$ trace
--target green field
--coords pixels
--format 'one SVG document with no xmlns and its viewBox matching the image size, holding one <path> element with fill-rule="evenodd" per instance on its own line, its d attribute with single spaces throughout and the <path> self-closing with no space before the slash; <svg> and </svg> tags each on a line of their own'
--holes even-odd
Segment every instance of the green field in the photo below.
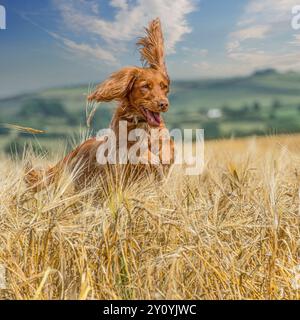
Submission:
<svg viewBox="0 0 300 320">
<path fill-rule="evenodd" d="M 282 74 L 272 70 L 264 70 L 247 77 L 213 80 L 185 81 L 173 81 L 170 96 L 171 108 L 165 118 L 169 128 L 205 128 L 206 139 L 211 139 L 235 136 L 262 135 L 273 133 L 289 133 L 300 132 L 300 74 L 292 72 Z M 88 85 L 82 86 L 58 88 L 46 90 L 40 92 L 12 97 L 0 100 L 0 123 L 11 123 L 46 130 L 46 134 L 38 136 L 39 144 L 48 148 L 55 147 L 58 141 L 77 134 L 85 129 L 85 97 L 88 91 Z M 36 141 L 32 135 L 10 131 L 4 128 L 0 128 L 0 149 L 10 152 L 12 147 L 19 150 L 26 141 Z M 108 126 L 114 108 L 113 104 L 103 104 L 99 108 L 94 119 L 93 126 L 94 131 Z"/>
</svg>

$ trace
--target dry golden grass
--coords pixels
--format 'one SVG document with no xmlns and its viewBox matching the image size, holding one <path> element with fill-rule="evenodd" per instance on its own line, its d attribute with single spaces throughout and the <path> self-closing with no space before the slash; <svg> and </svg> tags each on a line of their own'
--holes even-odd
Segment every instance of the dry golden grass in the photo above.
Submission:
<svg viewBox="0 0 300 320">
<path fill-rule="evenodd" d="M 0 264 L 6 268 L 6 290 L 0 290 L 0 298 L 9 299 L 299 299 L 300 291 L 295 289 L 295 268 L 300 262 L 300 232 L 299 195 L 300 173 L 300 136 L 286 136 L 246 140 L 211 142 L 206 144 L 206 163 L 204 173 L 198 177 L 186 177 L 178 167 L 165 184 L 143 183 L 133 183 L 124 189 L 121 184 L 111 185 L 95 197 L 94 190 L 83 190 L 79 193 L 73 192 L 71 176 L 66 174 L 58 185 L 36 195 L 30 194 L 23 182 L 25 160 L 14 162 L 8 159 L 2 159 L 0 167 Z"/>
</svg>

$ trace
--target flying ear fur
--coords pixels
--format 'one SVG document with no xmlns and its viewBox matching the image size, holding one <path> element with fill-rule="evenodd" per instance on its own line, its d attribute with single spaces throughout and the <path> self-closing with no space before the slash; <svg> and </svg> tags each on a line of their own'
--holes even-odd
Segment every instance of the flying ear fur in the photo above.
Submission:
<svg viewBox="0 0 300 320">
<path fill-rule="evenodd" d="M 114 100 L 121 100 L 125 98 L 128 93 L 131 89 L 138 74 L 138 68 L 130 67 L 126 67 L 117 72 L 113 73 L 107 80 L 100 84 L 92 94 L 88 96 L 88 100 L 91 101 L 104 102 L 108 102 Z"/>
<path fill-rule="evenodd" d="M 165 63 L 164 40 L 161 25 L 160 19 L 158 18 L 149 23 L 149 27 L 145 29 L 146 33 L 145 37 L 139 39 L 137 43 L 141 56 L 141 60 L 144 64 L 149 66 L 154 69 L 159 70 L 169 79 Z"/>
</svg>

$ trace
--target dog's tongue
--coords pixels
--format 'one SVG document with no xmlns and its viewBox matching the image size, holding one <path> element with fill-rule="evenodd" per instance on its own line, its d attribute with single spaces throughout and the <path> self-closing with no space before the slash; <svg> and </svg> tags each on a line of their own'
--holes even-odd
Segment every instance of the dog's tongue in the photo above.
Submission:
<svg viewBox="0 0 300 320">
<path fill-rule="evenodd" d="M 147 118 L 148 123 L 153 126 L 159 126 L 161 122 L 161 120 L 160 113 L 149 111 L 151 110 L 146 110 Z"/>
</svg>

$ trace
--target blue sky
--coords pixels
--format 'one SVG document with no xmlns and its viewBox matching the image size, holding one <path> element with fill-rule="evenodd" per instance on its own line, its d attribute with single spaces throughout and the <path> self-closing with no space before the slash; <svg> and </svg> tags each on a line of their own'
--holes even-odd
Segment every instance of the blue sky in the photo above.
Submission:
<svg viewBox="0 0 300 320">
<path fill-rule="evenodd" d="M 56 86 L 98 82 L 103 79 L 111 72 L 125 65 L 139 65 L 139 56 L 134 45 L 137 38 L 142 34 L 144 26 L 153 18 L 159 16 L 162 21 L 166 40 L 168 69 L 172 79 L 189 79 L 227 77 L 248 74 L 257 69 L 274 67 L 282 71 L 291 70 L 300 71 L 299 51 L 300 39 L 300 31 L 293 30 L 291 26 L 293 6 L 300 4 L 300 0 L 173 0 L 50 0 L 38 1 L 0 0 L 0 4 L 6 8 L 7 18 L 7 30 L 0 30 L 0 97 Z"/>
</svg>

